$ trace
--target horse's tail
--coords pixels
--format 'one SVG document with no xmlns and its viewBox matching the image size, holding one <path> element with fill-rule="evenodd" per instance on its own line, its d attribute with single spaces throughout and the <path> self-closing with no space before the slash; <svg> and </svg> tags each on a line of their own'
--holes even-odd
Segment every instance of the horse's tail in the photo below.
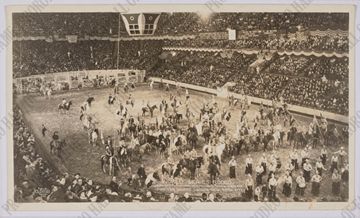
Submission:
<svg viewBox="0 0 360 218">
<path fill-rule="evenodd" d="M 166 169 L 165 167 L 165 164 L 163 163 L 161 167 L 162 171 L 162 175 L 163 174 L 168 171 Z"/>
<path fill-rule="evenodd" d="M 101 166 L 102 171 L 104 166 L 104 161 L 105 155 L 102 155 L 100 158 Z"/>
<path fill-rule="evenodd" d="M 112 172 L 113 168 L 112 170 L 113 166 L 113 157 L 110 157 L 109 162 L 109 175 L 112 175 Z"/>
</svg>

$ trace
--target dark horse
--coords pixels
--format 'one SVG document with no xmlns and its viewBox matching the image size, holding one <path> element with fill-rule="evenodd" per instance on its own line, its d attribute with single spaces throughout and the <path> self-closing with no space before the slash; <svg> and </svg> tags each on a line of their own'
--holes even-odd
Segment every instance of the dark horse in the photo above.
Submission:
<svg viewBox="0 0 360 218">
<path fill-rule="evenodd" d="M 72 101 L 70 101 L 68 102 L 63 105 L 64 104 L 59 104 L 58 107 L 59 112 L 60 111 L 64 111 L 65 112 L 70 110 L 72 103 Z"/>
<path fill-rule="evenodd" d="M 61 159 L 63 159 L 62 154 L 61 154 L 63 149 L 66 145 L 66 144 L 65 140 L 52 140 L 50 143 L 50 150 L 51 154 L 55 155 L 56 156 Z"/>
<path fill-rule="evenodd" d="M 90 108 L 92 103 L 92 102 L 96 100 L 95 99 L 94 97 L 90 97 L 86 100 L 89 106 Z"/>
<path fill-rule="evenodd" d="M 183 167 L 189 170 L 190 172 L 190 179 L 193 180 L 195 179 L 196 170 L 202 168 L 200 167 L 204 164 L 204 160 L 202 156 L 200 156 L 194 159 L 190 159 L 182 162 Z"/>
<path fill-rule="evenodd" d="M 146 114 L 146 112 L 150 112 L 151 117 L 153 117 L 153 113 L 156 108 L 157 110 L 157 106 L 155 105 L 151 106 L 151 108 L 148 104 L 147 107 L 143 107 L 142 110 L 143 114 L 142 112 L 142 116 L 145 116 Z"/>
</svg>

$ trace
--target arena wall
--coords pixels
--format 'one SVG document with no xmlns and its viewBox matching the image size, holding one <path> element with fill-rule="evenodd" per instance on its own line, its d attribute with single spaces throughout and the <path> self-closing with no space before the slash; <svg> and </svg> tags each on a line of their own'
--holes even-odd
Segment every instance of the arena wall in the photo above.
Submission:
<svg viewBox="0 0 360 218">
<path fill-rule="evenodd" d="M 17 78 L 13 80 L 14 90 L 19 94 L 40 92 L 44 86 L 49 87 L 54 91 L 68 90 L 72 89 L 76 89 L 88 87 L 96 87 L 94 80 L 101 78 L 105 83 L 113 80 L 114 78 L 118 85 L 135 82 L 133 83 L 143 82 L 145 75 L 145 70 L 120 69 L 122 70 L 101 70 L 79 71 L 64 72 L 47 74 L 36 75 L 25 77 Z M 99 83 L 98 87 L 101 86 Z"/>
<path fill-rule="evenodd" d="M 226 97 L 232 94 L 236 98 L 240 99 L 244 97 L 240 94 L 229 92 L 222 88 L 218 88 L 217 90 L 190 84 L 178 82 L 173 81 L 154 77 L 152 77 L 149 79 L 157 83 L 164 83 L 172 85 L 177 85 L 181 87 L 207 93 L 221 97 Z M 288 104 L 289 111 L 300 114 L 304 115 L 311 116 L 315 115 L 320 116 L 320 114 L 329 120 L 335 121 L 340 123 L 347 124 L 349 120 L 348 116 L 333 113 L 305 107 L 294 105 Z M 272 101 L 267 99 L 257 98 L 258 97 L 247 96 L 248 100 L 253 104 L 258 104 L 262 103 L 265 105 L 272 105 Z"/>
</svg>

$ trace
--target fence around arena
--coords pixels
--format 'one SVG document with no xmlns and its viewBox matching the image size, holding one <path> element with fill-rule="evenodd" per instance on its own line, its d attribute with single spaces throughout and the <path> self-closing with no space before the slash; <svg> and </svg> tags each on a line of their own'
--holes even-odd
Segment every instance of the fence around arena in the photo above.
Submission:
<svg viewBox="0 0 360 218">
<path fill-rule="evenodd" d="M 193 90 L 207 93 L 221 97 L 226 97 L 230 95 L 234 96 L 235 98 L 242 99 L 243 95 L 227 91 L 227 89 L 221 88 L 215 89 L 184 83 L 168 80 L 154 77 L 148 78 L 156 83 L 163 83 L 181 87 Z M 319 116 L 320 114 L 329 120 L 345 124 L 349 122 L 348 116 L 346 116 L 325 111 L 309 108 L 303 107 L 301 106 L 288 104 L 289 111 L 302 115 L 311 116 L 315 115 Z M 250 100 L 252 104 L 258 104 L 262 103 L 265 105 L 271 106 L 273 101 L 269 100 L 251 96 L 247 96 L 248 100 Z"/>
<path fill-rule="evenodd" d="M 53 73 L 46 74 L 34 75 L 27 77 L 16 78 L 13 80 L 14 90 L 17 94 L 36 93 L 40 92 L 42 88 L 46 87 L 50 88 L 54 91 L 65 91 L 73 89 L 87 88 L 107 86 L 111 82 L 115 80 L 117 84 L 122 85 L 126 83 L 136 83 L 143 82 L 145 77 L 145 70 L 120 69 L 122 70 L 102 70 L 76 71 Z M 96 84 L 93 80 L 101 81 L 103 83 Z"/>
</svg>

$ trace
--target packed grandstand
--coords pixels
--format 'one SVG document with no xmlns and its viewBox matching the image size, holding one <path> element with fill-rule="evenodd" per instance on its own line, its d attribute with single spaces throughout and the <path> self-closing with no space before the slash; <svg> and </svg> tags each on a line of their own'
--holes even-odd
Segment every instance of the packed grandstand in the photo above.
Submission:
<svg viewBox="0 0 360 218">
<path fill-rule="evenodd" d="M 281 101 L 289 104 L 345 116 L 349 114 L 349 64 L 348 13 L 215 13 L 204 19 L 201 15 L 194 13 L 161 13 L 154 35 L 133 37 L 128 33 L 125 22 L 120 18 L 118 13 L 14 13 L 13 18 L 13 80 L 19 79 L 15 86 L 21 85 L 23 90 L 39 90 L 42 84 L 29 80 L 25 82 L 21 79 L 39 75 L 46 76 L 56 73 L 82 71 L 129 69 L 146 71 L 146 76 L 143 82 L 148 82 L 153 77 L 214 89 L 222 87 L 229 82 L 233 83 L 229 91 L 239 94 L 263 99 Z M 61 172 L 38 151 L 37 140 L 24 118 L 21 106 L 14 105 L 15 200 L 19 202 L 67 202 L 116 201 L 235 201 L 215 193 L 205 193 L 201 196 L 193 196 L 189 193 L 179 196 L 175 193 L 159 193 L 148 191 L 122 190 L 117 183 L 124 178 L 115 178 L 108 184 L 86 178 L 79 173 L 74 175 Z M 330 174 L 335 182 L 347 182 L 347 167 L 345 162 L 337 167 L 342 178 Z M 228 29 L 237 30 L 237 40 L 228 40 Z M 254 200 L 246 190 L 236 201 Z M 291 199 L 297 201 L 309 201 L 297 195 Z M 111 82 L 103 84 L 104 88 L 114 86 Z M 270 188 L 266 192 L 261 185 L 260 193 L 274 191 Z M 333 195 L 338 196 L 337 185 L 333 191 Z M 271 195 L 269 200 L 280 200 Z M 24 91 L 15 94 L 28 94 Z M 273 180 L 270 175 L 268 182 Z M 325 197 L 320 200 L 326 201 Z"/>
</svg>

